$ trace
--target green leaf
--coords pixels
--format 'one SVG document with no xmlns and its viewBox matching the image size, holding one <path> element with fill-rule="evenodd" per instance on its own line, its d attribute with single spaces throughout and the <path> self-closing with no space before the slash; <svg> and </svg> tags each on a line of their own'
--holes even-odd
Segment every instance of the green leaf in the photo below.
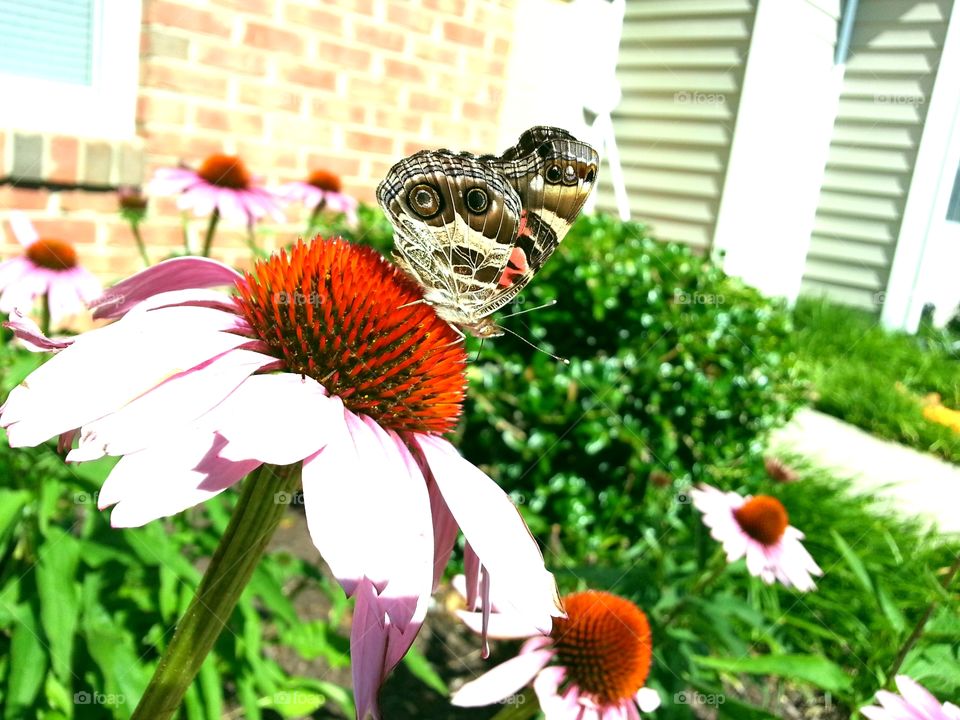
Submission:
<svg viewBox="0 0 960 720">
<path fill-rule="evenodd" d="M 198 679 L 206 711 L 205 718 L 220 718 L 222 714 L 222 683 L 220 674 L 217 668 L 215 655 L 209 654 L 198 672 Z"/>
<path fill-rule="evenodd" d="M 19 720 L 28 718 L 33 714 L 28 711 L 35 701 L 47 672 L 48 660 L 45 645 L 41 638 L 41 631 L 36 612 L 31 606 L 23 605 L 16 610 L 17 621 L 12 633 L 10 644 L 10 671 L 5 694 L 6 707 L 4 716 L 6 720 Z"/>
<path fill-rule="evenodd" d="M 867 571 L 863 563 L 853 550 L 840 534 L 831 529 L 831 533 L 837 547 L 840 551 L 848 565 L 868 595 L 873 596 L 874 592 L 873 584 Z"/>
<path fill-rule="evenodd" d="M 105 610 L 98 600 L 99 584 L 95 579 L 84 584 L 84 608 L 82 630 L 88 651 L 103 675 L 103 687 L 97 689 L 114 700 L 111 708 L 117 716 L 128 717 L 141 696 L 146 684 L 146 678 L 131 634 Z"/>
<path fill-rule="evenodd" d="M 898 634 L 905 632 L 907 625 L 906 620 L 898 607 L 882 585 L 878 581 L 877 586 L 877 599 L 880 607 L 891 628 Z"/>
<path fill-rule="evenodd" d="M 0 490 L 0 553 L 4 552 L 8 540 L 19 520 L 23 509 L 30 499 L 30 493 L 25 490 L 12 490 L 4 488 Z"/>
<path fill-rule="evenodd" d="M 784 654 L 736 658 L 695 656 L 694 660 L 700 665 L 721 671 L 736 673 L 761 674 L 775 675 L 807 682 L 828 691 L 840 693 L 851 687 L 851 679 L 840 667 L 824 657 L 809 655 L 794 655 Z"/>
<path fill-rule="evenodd" d="M 55 675 L 69 689 L 72 685 L 73 674 L 71 670 L 74 639 L 80 611 L 78 587 L 76 576 L 79 558 L 80 544 L 73 536 L 59 528 L 51 527 L 47 535 L 47 540 L 39 550 L 36 579 L 40 603 L 40 618 L 44 632 L 49 643 L 51 660 Z"/>
<path fill-rule="evenodd" d="M 276 692 L 269 696 L 260 699 L 259 705 L 264 708 L 271 709 L 280 714 L 285 718 L 299 718 L 310 715 L 325 704 L 325 696 L 314 689 L 307 687 L 294 686 Z"/>
<path fill-rule="evenodd" d="M 406 655 L 404 656 L 403 661 L 409 671 L 426 685 L 434 690 L 443 696 L 449 695 L 449 689 L 446 684 L 427 659 L 418 648 L 411 646 Z"/>
</svg>

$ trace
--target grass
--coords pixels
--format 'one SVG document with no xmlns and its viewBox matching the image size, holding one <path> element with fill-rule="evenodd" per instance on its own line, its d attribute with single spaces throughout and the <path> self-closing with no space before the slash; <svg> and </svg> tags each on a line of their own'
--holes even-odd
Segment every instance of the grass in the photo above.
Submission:
<svg viewBox="0 0 960 720">
<path fill-rule="evenodd" d="M 955 410 L 960 409 L 960 360 L 948 334 L 927 328 L 917 335 L 890 331 L 881 327 L 876 317 L 868 312 L 832 304 L 819 299 L 801 298 L 794 309 L 801 362 L 812 379 L 816 394 L 814 402 L 817 409 L 860 427 L 878 436 L 908 445 L 960 464 L 960 433 L 924 418 L 924 399 L 932 393 L 939 394 L 942 404 Z"/>
</svg>

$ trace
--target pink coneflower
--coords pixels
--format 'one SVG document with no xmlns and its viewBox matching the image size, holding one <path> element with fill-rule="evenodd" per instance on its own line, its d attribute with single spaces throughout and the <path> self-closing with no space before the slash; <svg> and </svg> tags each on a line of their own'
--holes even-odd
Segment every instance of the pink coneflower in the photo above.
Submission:
<svg viewBox="0 0 960 720">
<path fill-rule="evenodd" d="M 148 195 L 179 195 L 178 206 L 183 210 L 192 210 L 196 216 L 205 217 L 214 214 L 221 215 L 228 221 L 250 225 L 260 218 L 268 215 L 278 222 L 282 222 L 284 218 L 276 196 L 258 184 L 258 180 L 251 175 L 243 161 L 237 156 L 217 154 L 206 158 L 198 170 L 183 167 L 158 169 L 148 186 Z"/>
<path fill-rule="evenodd" d="M 566 595 L 562 601 L 567 618 L 555 618 L 550 636 L 544 636 L 511 613 L 495 613 L 488 619 L 490 635 L 503 638 L 528 638 L 516 656 L 463 686 L 452 696 L 452 704 L 460 706 L 477 706 L 497 703 L 515 694 L 531 682 L 545 716 L 551 720 L 618 720 L 639 718 L 638 711 L 651 712 L 661 705 L 656 690 L 644 687 L 650 668 L 652 653 L 651 633 L 645 614 L 632 602 L 607 592 L 586 591 Z M 483 624 L 482 612 L 459 611 L 461 617 L 473 630 L 480 630 Z"/>
<path fill-rule="evenodd" d="M 244 277 L 216 261 L 190 257 L 164 261 L 120 283 L 96 303 L 95 318 L 120 318 L 110 325 L 79 335 L 11 393 L 0 417 L 12 446 L 36 445 L 53 436 L 77 432 L 79 443 L 66 458 L 83 462 L 107 455 L 122 456 L 100 490 L 99 507 L 113 506 L 112 525 L 135 526 L 183 510 L 223 491 L 264 463 L 283 465 L 302 462 L 302 482 L 311 539 L 347 593 L 357 598 L 351 637 L 358 717 L 379 716 L 376 696 L 385 676 L 406 653 L 425 617 L 428 600 L 452 551 L 458 525 L 469 543 L 468 561 L 481 564 L 483 577 L 497 577 L 496 591 L 533 624 L 545 628 L 559 611 L 555 584 L 532 537 L 507 495 L 440 436 L 455 425 L 465 393 L 465 352 L 455 332 L 421 298 L 419 289 L 376 251 L 340 241 L 318 239 L 257 263 Z M 34 328 L 10 324 L 35 346 L 43 346 Z M 209 289 L 232 284 L 235 296 Z"/>
<path fill-rule="evenodd" d="M 359 202 L 354 198 L 342 192 L 342 184 L 339 176 L 329 171 L 320 169 L 312 172 L 306 181 L 295 181 L 287 183 L 277 189 L 277 195 L 291 201 L 301 202 L 305 207 L 313 212 L 314 220 L 319 211 L 326 210 L 345 213 L 350 222 L 356 221 L 356 210 Z"/>
<path fill-rule="evenodd" d="M 804 537 L 804 533 L 789 525 L 788 513 L 780 501 L 770 496 L 760 495 L 745 498 L 734 492 L 724 492 L 709 486 L 703 485 L 691 491 L 694 505 L 703 513 L 703 521 L 711 530 L 712 537 L 723 545 L 728 562 L 734 562 L 745 556 L 748 570 L 753 575 L 762 578 L 768 585 L 776 579 L 788 587 L 794 587 L 802 591 L 813 590 L 816 586 L 811 575 L 822 575 L 822 571 L 800 542 Z"/>
<path fill-rule="evenodd" d="M 77 254 L 72 244 L 60 239 L 40 237 L 28 218 L 21 213 L 14 213 L 9 220 L 16 238 L 25 249 L 22 255 L 0 263 L 0 312 L 10 313 L 17 308 L 27 313 L 33 306 L 38 297 L 43 297 L 49 312 L 49 322 L 56 327 L 63 318 L 86 310 L 86 303 L 100 295 L 102 288 L 95 276 L 78 264 Z"/>
<path fill-rule="evenodd" d="M 897 675 L 896 682 L 900 695 L 882 690 L 875 694 L 881 706 L 868 706 L 861 708 L 860 712 L 872 720 L 960 720 L 960 707 L 949 702 L 942 704 L 927 690 L 915 681 L 904 675 Z"/>
</svg>

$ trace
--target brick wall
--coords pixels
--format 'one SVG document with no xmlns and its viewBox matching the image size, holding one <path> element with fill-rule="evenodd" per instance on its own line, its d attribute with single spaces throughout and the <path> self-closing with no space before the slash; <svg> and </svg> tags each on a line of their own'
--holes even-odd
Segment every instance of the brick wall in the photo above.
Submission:
<svg viewBox="0 0 960 720">
<path fill-rule="evenodd" d="M 38 135 L 25 128 L 0 130 L 0 221 L 12 207 L 27 211 L 43 233 L 58 233 L 78 243 L 82 261 L 109 281 L 139 267 L 130 232 L 115 214 L 115 185 L 146 180 L 156 167 L 184 162 L 195 167 L 207 155 L 218 152 L 239 153 L 252 171 L 273 183 L 300 178 L 320 166 L 341 174 L 346 191 L 370 202 L 378 180 L 395 160 L 420 148 L 442 146 L 488 152 L 502 149 L 495 146 L 514 9 L 512 0 L 198 0 L 144 0 L 136 139 L 117 143 L 115 139 Z M 181 226 L 172 200 L 154 202 L 144 233 L 154 256 L 161 257 L 182 243 Z M 239 228 L 218 239 L 220 257 L 238 263 L 245 253 Z M 290 224 L 263 238 L 266 245 L 291 239 L 304 225 L 300 209 L 289 207 Z M 2 258 L 16 251 L 8 225 L 3 222 Z M 90 176 L 99 156 L 99 167 L 95 183 Z M 196 246 L 203 222 L 195 222 Z M 29 178 L 21 172 L 26 165 L 34 168 Z M 32 142 L 36 156 L 23 155 Z"/>
</svg>

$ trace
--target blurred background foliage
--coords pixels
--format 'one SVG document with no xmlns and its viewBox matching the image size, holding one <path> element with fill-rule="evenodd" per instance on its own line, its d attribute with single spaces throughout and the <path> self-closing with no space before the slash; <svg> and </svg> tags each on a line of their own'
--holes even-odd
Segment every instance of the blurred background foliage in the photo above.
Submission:
<svg viewBox="0 0 960 720">
<path fill-rule="evenodd" d="M 649 682 L 665 701 L 657 717 L 774 718 L 787 703 L 801 718 L 849 718 L 888 681 L 898 650 L 934 600 L 930 626 L 903 662 L 903 669 L 945 699 L 960 697 L 958 596 L 942 582 L 960 547 L 956 541 L 880 512 L 869 499 L 848 494 L 844 480 L 790 457 L 796 481 L 770 476 L 764 462 L 767 434 L 811 398 L 810 372 L 822 402 L 826 387 L 809 348 L 829 344 L 831 330 L 816 331 L 815 307 L 801 302 L 795 313 L 725 275 L 716 264 L 683 247 L 654 241 L 643 226 L 598 216 L 580 218 L 558 251 L 521 298 L 497 315 L 499 322 L 546 353 L 509 334 L 483 344 L 470 339 L 470 394 L 455 443 L 511 493 L 541 544 L 564 592 L 591 586 L 634 599 L 649 614 L 654 634 L 654 665 Z M 0 441 L 0 684 L 4 719 L 127 718 L 228 519 L 233 496 L 229 492 L 192 511 L 134 530 L 113 530 L 94 502 L 109 463 L 66 466 L 51 446 L 13 450 Z M 348 660 L 349 607 L 312 550 L 286 538 L 266 558 L 190 693 L 182 718 L 352 717 Z M 699 481 L 744 493 L 779 496 L 825 572 L 818 591 L 803 595 L 751 579 L 741 563 L 728 568 L 686 494 Z M 501 707 L 465 711 L 447 706 L 447 685 L 464 676 L 464 662 L 479 662 L 478 644 L 437 608 L 416 647 L 384 689 L 385 707 L 436 718 L 491 718 Z M 357 227 L 333 217 L 323 231 L 390 252 L 392 230 L 378 209 L 362 206 Z M 11 346 L 4 335 L 0 381 L 4 395 L 42 359 Z M 705 708 L 685 700 L 692 691 L 725 698 L 723 705 Z M 98 694 L 125 702 L 83 702 Z M 465 659 L 451 657 L 450 647 L 461 647 Z"/>
</svg>

